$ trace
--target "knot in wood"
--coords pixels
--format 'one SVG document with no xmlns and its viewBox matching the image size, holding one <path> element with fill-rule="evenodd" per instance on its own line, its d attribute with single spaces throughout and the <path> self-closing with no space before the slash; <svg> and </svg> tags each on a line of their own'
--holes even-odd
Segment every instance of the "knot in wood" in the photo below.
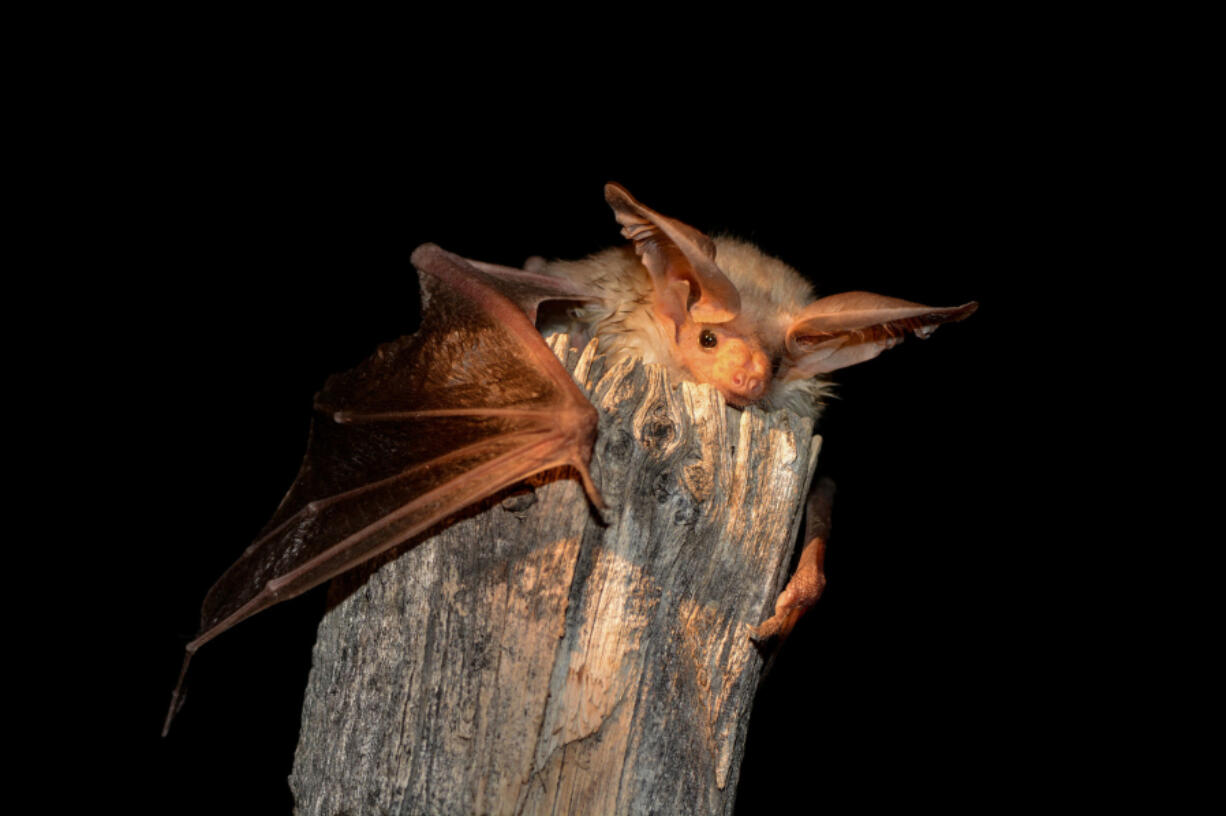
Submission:
<svg viewBox="0 0 1226 816">
<path fill-rule="evenodd" d="M 689 492 L 696 503 L 703 503 L 711 496 L 715 486 L 715 477 L 712 469 L 707 462 L 699 461 L 690 463 L 684 466 L 681 477 L 681 483 Z"/>
<path fill-rule="evenodd" d="M 645 448 L 658 452 L 664 452 L 670 447 L 677 436 L 677 425 L 669 415 L 668 405 L 658 404 L 650 410 L 640 426 L 640 440 Z"/>
<path fill-rule="evenodd" d="M 676 494 L 675 487 L 676 483 L 671 473 L 667 471 L 660 471 L 655 476 L 652 482 L 651 487 L 652 493 L 658 504 L 665 504 Z"/>
<path fill-rule="evenodd" d="M 680 497 L 673 518 L 673 520 L 676 525 L 688 528 L 693 527 L 702 515 L 698 506 L 684 497 Z"/>
</svg>

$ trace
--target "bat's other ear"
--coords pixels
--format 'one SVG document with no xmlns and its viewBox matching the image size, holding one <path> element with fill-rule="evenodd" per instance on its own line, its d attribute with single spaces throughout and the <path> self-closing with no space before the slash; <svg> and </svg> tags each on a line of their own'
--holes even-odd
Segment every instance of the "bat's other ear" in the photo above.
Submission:
<svg viewBox="0 0 1226 816">
<path fill-rule="evenodd" d="M 466 269 L 467 278 L 478 277 L 477 273 L 483 273 L 493 280 L 488 283 L 493 289 L 509 299 L 523 310 L 531 323 L 535 323 L 539 304 L 550 300 L 599 301 L 602 295 L 589 287 L 543 273 L 544 259 L 530 257 L 523 270 L 467 259 L 447 251 L 434 244 L 423 244 L 412 253 L 411 261 L 417 269 L 437 268 L 447 263 Z"/>
<path fill-rule="evenodd" d="M 662 215 L 641 204 L 623 187 L 615 183 L 605 185 L 605 196 L 622 228 L 622 235 L 633 242 L 636 250 L 652 277 L 658 308 L 679 327 L 688 319 L 701 323 L 724 323 L 736 317 L 740 309 L 739 291 L 715 264 L 715 245 L 707 235 L 681 222 Z"/>
<path fill-rule="evenodd" d="M 806 378 L 869 360 L 901 341 L 908 331 L 925 339 L 942 323 L 962 320 L 974 312 L 979 304 L 973 301 L 956 307 L 932 307 L 866 292 L 847 292 L 819 299 L 806 307 L 787 332 L 785 368 L 778 374 L 783 381 Z"/>
</svg>

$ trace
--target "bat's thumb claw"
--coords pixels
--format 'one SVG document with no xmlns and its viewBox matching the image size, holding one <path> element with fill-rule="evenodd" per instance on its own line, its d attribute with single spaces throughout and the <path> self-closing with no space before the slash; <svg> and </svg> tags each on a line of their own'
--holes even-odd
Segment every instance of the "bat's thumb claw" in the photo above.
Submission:
<svg viewBox="0 0 1226 816">
<path fill-rule="evenodd" d="M 773 617 L 757 627 L 750 627 L 749 632 L 750 639 L 757 643 L 763 643 L 774 637 L 778 632 L 780 628 L 778 617 Z"/>
<path fill-rule="evenodd" d="M 581 482 L 593 512 L 603 526 L 608 526 L 611 520 L 610 510 L 603 497 L 592 478 L 585 461 L 576 466 Z"/>
<path fill-rule="evenodd" d="M 593 485 L 586 491 L 589 501 L 589 505 L 593 514 L 601 525 L 606 527 L 610 525 L 613 519 L 613 515 L 612 508 L 606 503 L 598 490 Z M 586 489 L 590 483 L 585 483 Z"/>
</svg>

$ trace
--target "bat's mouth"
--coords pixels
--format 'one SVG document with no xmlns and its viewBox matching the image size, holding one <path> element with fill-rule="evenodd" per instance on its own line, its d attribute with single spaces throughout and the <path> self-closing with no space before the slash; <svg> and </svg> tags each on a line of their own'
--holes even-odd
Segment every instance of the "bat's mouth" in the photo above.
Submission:
<svg viewBox="0 0 1226 816">
<path fill-rule="evenodd" d="M 762 399 L 766 392 L 766 383 L 764 379 L 754 377 L 737 384 L 737 387 L 722 387 L 720 390 L 727 403 L 739 408 L 743 408 L 755 403 Z"/>
</svg>

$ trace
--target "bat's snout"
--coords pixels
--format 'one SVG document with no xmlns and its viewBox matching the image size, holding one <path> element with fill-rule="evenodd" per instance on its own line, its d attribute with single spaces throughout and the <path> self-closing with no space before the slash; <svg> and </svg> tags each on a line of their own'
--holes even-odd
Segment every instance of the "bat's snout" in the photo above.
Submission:
<svg viewBox="0 0 1226 816">
<path fill-rule="evenodd" d="M 727 401 L 738 406 L 743 406 L 757 402 L 765 395 L 770 376 L 770 369 L 765 354 L 755 349 L 744 348 L 744 358 L 729 372 L 725 382 L 725 387 L 721 389 Z"/>
</svg>

